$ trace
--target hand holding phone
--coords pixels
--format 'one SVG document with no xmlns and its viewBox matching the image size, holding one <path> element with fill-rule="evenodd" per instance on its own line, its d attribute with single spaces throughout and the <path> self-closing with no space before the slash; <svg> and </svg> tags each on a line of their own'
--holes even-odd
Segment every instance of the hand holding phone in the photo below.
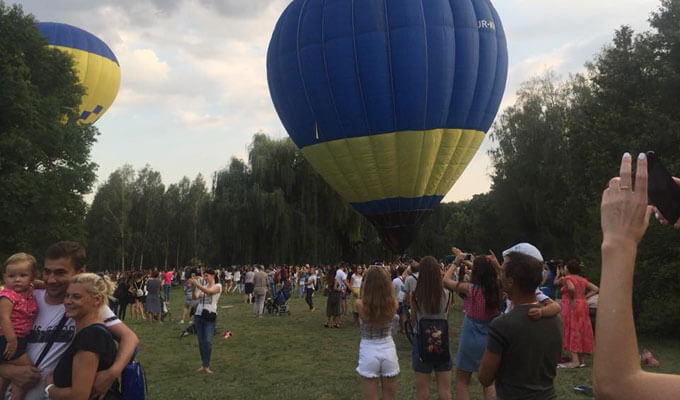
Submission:
<svg viewBox="0 0 680 400">
<path fill-rule="evenodd" d="M 657 208 L 657 218 L 663 223 L 669 223 L 680 227 L 680 180 L 672 176 L 661 162 L 653 151 L 647 152 L 648 168 L 648 192 L 649 202 Z"/>
</svg>

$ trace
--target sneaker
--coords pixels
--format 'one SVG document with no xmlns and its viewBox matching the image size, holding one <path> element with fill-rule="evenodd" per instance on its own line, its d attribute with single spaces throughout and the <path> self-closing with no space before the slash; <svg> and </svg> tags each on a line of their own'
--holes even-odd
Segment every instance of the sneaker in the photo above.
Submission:
<svg viewBox="0 0 680 400">
<path fill-rule="evenodd" d="M 179 324 L 180 322 L 180 324 L 184 324 L 184 320 L 180 320 Z"/>
</svg>

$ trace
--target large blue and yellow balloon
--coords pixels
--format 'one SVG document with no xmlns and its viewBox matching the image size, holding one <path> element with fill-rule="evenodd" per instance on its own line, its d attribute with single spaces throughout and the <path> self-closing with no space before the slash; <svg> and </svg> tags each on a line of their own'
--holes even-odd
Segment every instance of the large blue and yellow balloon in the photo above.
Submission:
<svg viewBox="0 0 680 400">
<path fill-rule="evenodd" d="M 293 0 L 279 19 L 269 45 L 267 64 L 269 86 L 274 105 L 289 135 L 312 165 L 334 189 L 375 225 L 394 252 L 403 253 L 413 240 L 424 217 L 436 207 L 454 184 L 478 149 L 498 110 L 506 84 L 508 63 L 506 39 L 499 16 L 489 0 Z"/>
<path fill-rule="evenodd" d="M 79 110 L 80 122 L 87 123 L 93 123 L 99 119 L 113 103 L 119 89 L 121 73 L 119 63 L 111 49 L 101 40 L 92 34 L 74 26 L 60 23 L 43 22 L 37 24 L 39 30 L 47 40 L 50 46 L 72 55 L 74 63 L 74 67 L 80 82 L 85 87 L 85 93 L 82 98 Z"/>
</svg>

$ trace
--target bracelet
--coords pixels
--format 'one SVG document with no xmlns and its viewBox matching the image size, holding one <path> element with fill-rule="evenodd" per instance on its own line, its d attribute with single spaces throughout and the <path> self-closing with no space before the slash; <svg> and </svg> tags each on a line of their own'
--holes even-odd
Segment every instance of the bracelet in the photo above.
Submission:
<svg viewBox="0 0 680 400">
<path fill-rule="evenodd" d="M 48 385 L 44 388 L 45 397 L 49 399 L 50 398 L 49 391 L 51 388 L 55 386 L 54 383 L 52 383 Z"/>
</svg>

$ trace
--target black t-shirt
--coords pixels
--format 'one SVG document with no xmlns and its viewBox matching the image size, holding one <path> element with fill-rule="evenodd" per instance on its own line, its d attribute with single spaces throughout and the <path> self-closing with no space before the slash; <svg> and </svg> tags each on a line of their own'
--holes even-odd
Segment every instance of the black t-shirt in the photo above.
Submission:
<svg viewBox="0 0 680 400">
<path fill-rule="evenodd" d="M 114 339 L 103 324 L 92 324 L 77 332 L 70 346 L 66 351 L 58 363 L 54 371 L 54 384 L 58 387 L 72 387 L 72 377 L 73 359 L 76 353 L 81 350 L 99 354 L 99 363 L 96 371 L 101 371 L 110 368 L 114 361 L 116 356 L 117 350 Z"/>
<path fill-rule="evenodd" d="M 528 315 L 529 305 L 519 305 L 508 313 L 495 319 L 490 323 L 488 336 L 487 349 L 492 352 L 501 355 L 501 362 L 496 377 L 495 384 L 498 400 L 512 400 L 516 399 L 531 400 L 547 400 L 556 398 L 553 383 L 556 373 L 556 366 L 561 355 L 563 336 L 563 325 L 560 317 L 542 318 L 536 321 L 532 320 Z"/>
</svg>

